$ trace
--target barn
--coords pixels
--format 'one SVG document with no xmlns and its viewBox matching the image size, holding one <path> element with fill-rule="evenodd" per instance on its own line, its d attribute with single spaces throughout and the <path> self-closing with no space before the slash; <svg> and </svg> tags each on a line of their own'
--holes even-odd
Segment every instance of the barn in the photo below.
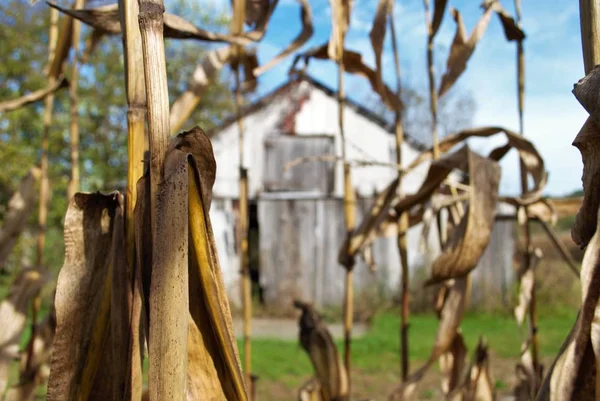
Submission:
<svg viewBox="0 0 600 401">
<path fill-rule="evenodd" d="M 344 273 L 336 258 L 346 235 L 343 217 L 343 166 L 335 159 L 341 155 L 341 141 L 337 119 L 338 107 L 336 92 L 307 74 L 294 77 L 244 109 L 244 167 L 248 169 L 250 209 L 249 234 L 250 267 L 256 293 L 262 302 L 272 309 L 288 309 L 295 297 L 310 300 L 320 307 L 341 305 L 343 301 Z M 374 194 L 384 189 L 396 175 L 394 127 L 379 116 L 351 100 L 346 100 L 344 112 L 347 157 L 352 166 L 352 182 L 358 198 L 358 222 L 369 206 Z M 238 246 L 238 178 L 239 174 L 238 131 L 236 120 L 232 116 L 210 132 L 217 165 L 217 174 L 213 192 L 211 218 L 226 287 L 232 304 L 240 305 L 240 280 Z M 387 297 L 398 292 L 400 276 L 400 267 L 395 235 L 377 240 L 374 246 L 376 268 L 373 272 L 359 259 L 355 269 L 355 292 L 358 296 L 372 294 Z M 489 249 L 498 249 L 497 253 L 483 256 L 489 260 L 490 268 L 478 275 L 492 275 L 491 280 L 505 283 L 512 279 L 511 244 L 502 243 Z M 428 264 L 439 249 L 437 236 L 433 229 L 429 240 L 430 252 L 420 253 L 421 229 L 417 226 L 408 232 L 409 266 L 412 271 Z M 402 184 L 406 193 L 416 192 L 428 172 L 426 164 L 405 176 Z M 404 163 L 409 163 L 423 150 L 423 145 L 409 136 L 402 148 Z M 505 239 L 505 228 L 501 235 L 495 233 L 492 237 L 512 242 L 512 235 Z M 498 269 L 499 264 L 508 267 Z"/>
</svg>

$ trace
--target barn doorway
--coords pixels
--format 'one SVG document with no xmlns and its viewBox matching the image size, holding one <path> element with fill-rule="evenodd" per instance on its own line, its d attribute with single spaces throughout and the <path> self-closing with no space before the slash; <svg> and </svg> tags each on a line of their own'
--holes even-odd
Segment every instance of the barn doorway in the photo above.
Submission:
<svg viewBox="0 0 600 401">
<path fill-rule="evenodd" d="M 262 288 L 260 284 L 260 237 L 258 213 L 258 206 L 256 200 L 249 201 L 248 243 L 248 259 L 252 293 L 252 298 L 257 300 L 261 305 L 264 304 L 264 297 Z"/>
</svg>

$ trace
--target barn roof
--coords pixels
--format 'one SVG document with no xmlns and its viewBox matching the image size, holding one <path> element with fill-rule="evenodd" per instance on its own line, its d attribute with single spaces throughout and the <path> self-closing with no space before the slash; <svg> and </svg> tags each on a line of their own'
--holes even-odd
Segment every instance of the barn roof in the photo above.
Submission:
<svg viewBox="0 0 600 401">
<path fill-rule="evenodd" d="M 254 113 L 268 105 L 276 98 L 281 95 L 291 92 L 300 82 L 307 82 L 315 88 L 320 90 L 328 96 L 337 100 L 337 92 L 320 81 L 306 74 L 298 74 L 270 92 L 266 94 L 251 104 L 243 108 L 242 113 L 242 118 Z M 360 115 L 378 125 L 391 134 L 395 134 L 395 126 L 380 115 L 374 112 L 357 102 L 349 98 L 345 98 L 345 106 L 350 108 Z M 222 123 L 214 127 L 208 131 L 208 136 L 219 135 L 217 134 L 236 122 L 236 114 L 225 118 Z M 428 149 L 424 144 L 408 134 L 405 134 L 405 141 L 416 149 L 421 150 Z"/>
</svg>

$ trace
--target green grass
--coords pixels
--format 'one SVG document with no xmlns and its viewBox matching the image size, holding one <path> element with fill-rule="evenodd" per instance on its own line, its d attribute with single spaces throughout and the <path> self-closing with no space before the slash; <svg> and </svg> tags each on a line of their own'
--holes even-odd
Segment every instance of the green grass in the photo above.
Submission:
<svg viewBox="0 0 600 401">
<path fill-rule="evenodd" d="M 370 373 L 385 373 L 398 369 L 399 341 L 399 316 L 388 312 L 374 316 L 370 329 L 363 337 L 355 339 L 352 344 L 352 359 L 354 368 Z M 285 341 L 261 339 L 254 339 L 252 343 L 253 372 L 263 379 L 273 381 L 281 381 L 289 386 L 297 386 L 302 378 L 312 373 L 312 368 L 307 355 L 301 348 L 297 341 Z M 519 328 L 511 315 L 467 314 L 462 322 L 461 327 L 468 348 L 471 352 L 475 347 L 480 335 L 484 335 L 494 355 L 503 358 L 517 358 L 527 327 Z M 576 318 L 576 312 L 564 312 L 540 317 L 539 326 L 539 336 L 540 352 L 542 357 L 554 357 Z M 438 321 L 434 315 L 414 315 L 410 321 L 410 357 L 412 361 L 424 361 L 428 356 L 435 338 Z M 342 350 L 342 342 L 337 342 L 338 350 Z M 238 348 L 243 352 L 241 341 Z"/>
</svg>

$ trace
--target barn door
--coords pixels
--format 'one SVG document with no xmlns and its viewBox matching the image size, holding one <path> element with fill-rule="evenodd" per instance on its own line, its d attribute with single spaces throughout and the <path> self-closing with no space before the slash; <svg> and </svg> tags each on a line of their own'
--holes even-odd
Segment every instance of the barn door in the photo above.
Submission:
<svg viewBox="0 0 600 401">
<path fill-rule="evenodd" d="M 290 162 L 299 158 L 315 156 L 335 155 L 334 138 L 326 135 L 308 136 L 274 135 L 265 138 L 264 183 L 263 181 L 264 190 L 268 192 L 289 191 L 314 191 L 326 194 L 332 194 L 334 186 L 334 161 L 312 161 L 300 164 L 284 171 L 284 167 Z"/>
</svg>

